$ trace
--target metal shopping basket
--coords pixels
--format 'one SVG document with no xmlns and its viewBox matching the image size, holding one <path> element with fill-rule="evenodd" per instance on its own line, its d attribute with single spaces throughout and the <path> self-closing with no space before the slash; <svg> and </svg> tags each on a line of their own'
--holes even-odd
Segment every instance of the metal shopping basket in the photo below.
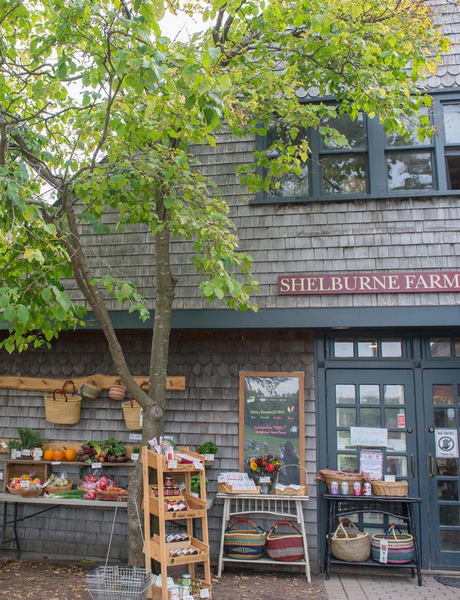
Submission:
<svg viewBox="0 0 460 600">
<path fill-rule="evenodd" d="M 132 568 L 113 566 L 100 567 L 86 575 L 87 589 L 93 600 L 147 600 L 147 594 L 151 584 L 151 573 L 147 573 L 146 569 L 138 568 Z"/>
</svg>

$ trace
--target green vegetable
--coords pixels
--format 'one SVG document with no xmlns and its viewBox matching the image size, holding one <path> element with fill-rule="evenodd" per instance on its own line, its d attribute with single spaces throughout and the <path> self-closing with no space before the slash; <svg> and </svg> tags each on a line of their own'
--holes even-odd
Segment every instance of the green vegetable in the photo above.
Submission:
<svg viewBox="0 0 460 600">
<path fill-rule="evenodd" d="M 117 457 L 126 455 L 126 449 L 122 442 L 119 441 L 113 438 L 102 441 L 101 444 L 101 449 L 109 455 L 112 455 Z"/>
<path fill-rule="evenodd" d="M 198 474 L 194 474 L 196 475 L 191 476 L 190 483 L 191 481 L 191 492 L 198 494 L 200 493 L 200 482 L 201 476 Z M 206 484 L 206 489 L 207 491 L 209 481 L 207 477 L 205 478 Z"/>
<path fill-rule="evenodd" d="M 59 492 L 51 495 L 52 497 L 60 499 L 83 499 L 83 497 L 87 492 L 86 490 L 82 489 L 73 489 L 75 490 L 71 490 L 63 492 Z"/>
<path fill-rule="evenodd" d="M 196 449 L 199 454 L 217 454 L 218 452 L 218 447 L 211 441 L 206 442 L 206 443 L 199 445 Z"/>
</svg>

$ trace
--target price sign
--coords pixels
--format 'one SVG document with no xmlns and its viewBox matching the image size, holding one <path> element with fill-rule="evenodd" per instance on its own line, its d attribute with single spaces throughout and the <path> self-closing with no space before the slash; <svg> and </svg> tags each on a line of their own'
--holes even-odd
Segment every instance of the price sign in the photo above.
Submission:
<svg viewBox="0 0 460 600">
<path fill-rule="evenodd" d="M 201 589 L 200 592 L 200 598 L 209 598 L 210 596 L 209 589 Z"/>
<path fill-rule="evenodd" d="M 0 443 L 2 444 L 0 444 L 2 448 L 6 449 L 7 447 L 7 443 L 3 442 Z"/>
<path fill-rule="evenodd" d="M 177 469 L 177 464 L 178 466 L 177 460 L 168 460 L 168 469 Z"/>
<path fill-rule="evenodd" d="M 30 481 L 28 480 L 22 480 L 20 483 L 20 487 L 26 489 L 28 489 L 30 486 Z"/>
<path fill-rule="evenodd" d="M 50 464 L 55 465 L 60 465 L 61 463 L 61 461 L 52 461 L 52 463 Z"/>
<path fill-rule="evenodd" d="M 198 461 L 194 461 L 194 468 L 198 470 L 203 470 L 203 466 L 201 462 Z"/>
<path fill-rule="evenodd" d="M 100 463 L 92 463 L 92 468 L 93 470 L 100 469 L 102 468 L 102 464 Z"/>
<path fill-rule="evenodd" d="M 406 427 L 406 423 L 405 414 L 402 413 L 397 415 L 397 420 L 398 428 L 404 428 Z"/>
<path fill-rule="evenodd" d="M 261 482 L 259 483 L 269 483 L 271 482 L 271 478 L 268 476 L 263 476 L 265 477 L 260 477 L 259 481 Z"/>
<path fill-rule="evenodd" d="M 136 441 L 141 441 L 142 439 L 142 434 L 132 433 L 130 433 L 129 436 L 129 440 Z"/>
<path fill-rule="evenodd" d="M 282 484 L 278 483 L 275 485 L 275 489 L 279 490 L 280 491 L 284 491 L 286 488 L 286 486 Z"/>
<path fill-rule="evenodd" d="M 215 455 L 210 453 L 211 454 L 206 454 L 204 455 L 205 461 L 212 462 L 215 460 Z"/>
<path fill-rule="evenodd" d="M 21 451 L 19 450 L 13 450 L 12 453 L 12 459 L 20 459 L 21 457 Z"/>
</svg>

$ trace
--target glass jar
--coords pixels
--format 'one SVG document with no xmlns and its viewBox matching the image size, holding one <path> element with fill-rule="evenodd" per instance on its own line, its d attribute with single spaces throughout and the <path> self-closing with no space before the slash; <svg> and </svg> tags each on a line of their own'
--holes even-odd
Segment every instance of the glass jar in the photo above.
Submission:
<svg viewBox="0 0 460 600">
<path fill-rule="evenodd" d="M 174 479 L 171 477 L 165 477 L 164 480 L 164 486 L 169 488 L 174 486 Z"/>
<path fill-rule="evenodd" d="M 176 496 L 180 496 L 180 490 L 178 486 L 177 485 L 173 487 L 173 495 Z"/>
<path fill-rule="evenodd" d="M 158 491 L 158 486 L 156 485 L 152 485 L 151 488 L 152 492 L 155 497 L 158 497 L 159 492 Z"/>
<path fill-rule="evenodd" d="M 190 587 L 191 585 L 191 576 L 188 574 L 183 574 L 182 577 L 182 585 Z"/>
</svg>

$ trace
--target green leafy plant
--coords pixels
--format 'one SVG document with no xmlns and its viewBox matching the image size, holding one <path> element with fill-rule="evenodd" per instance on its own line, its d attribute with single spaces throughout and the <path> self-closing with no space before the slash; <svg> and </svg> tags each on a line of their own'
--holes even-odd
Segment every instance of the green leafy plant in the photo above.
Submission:
<svg viewBox="0 0 460 600">
<path fill-rule="evenodd" d="M 200 454 L 212 454 L 216 455 L 218 452 L 218 448 L 212 441 L 208 441 L 196 447 L 196 451 Z"/>
<path fill-rule="evenodd" d="M 43 444 L 43 441 L 39 432 L 26 427 L 27 428 L 18 428 L 18 432 L 20 439 L 22 449 L 26 449 L 41 448 Z"/>
<path fill-rule="evenodd" d="M 14 450 L 20 450 L 22 449 L 22 445 L 20 440 L 9 440 L 7 443 L 7 450 L 8 452 L 12 452 Z"/>
<path fill-rule="evenodd" d="M 135 446 L 137 447 L 133 447 L 133 451 L 132 451 L 133 453 L 138 454 L 140 453 L 141 449 L 139 446 Z"/>
<path fill-rule="evenodd" d="M 200 494 L 200 480 L 201 476 L 197 474 L 192 476 L 191 477 L 191 492 L 198 494 Z M 208 485 L 209 481 L 207 477 L 205 478 L 206 484 L 206 490 L 208 489 Z"/>
</svg>

